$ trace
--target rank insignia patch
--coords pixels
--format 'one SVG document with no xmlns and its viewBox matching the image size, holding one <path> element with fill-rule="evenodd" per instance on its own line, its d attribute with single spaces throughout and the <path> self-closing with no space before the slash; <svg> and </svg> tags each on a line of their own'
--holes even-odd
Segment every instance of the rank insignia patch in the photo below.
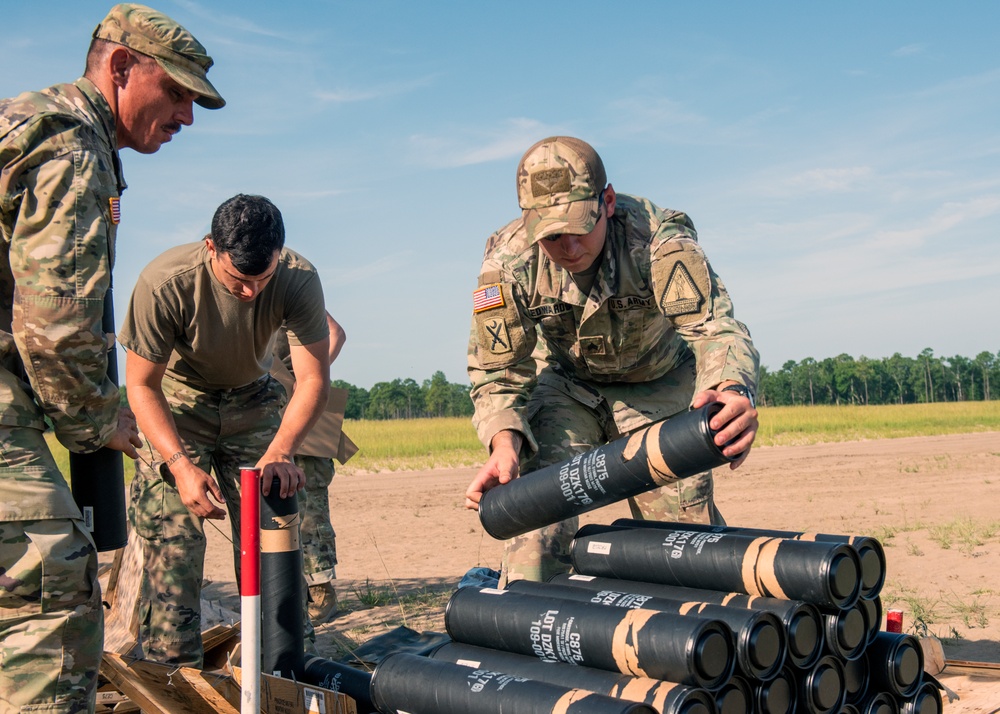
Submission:
<svg viewBox="0 0 1000 714">
<path fill-rule="evenodd" d="M 121 219 L 120 204 L 120 197 L 109 197 L 109 204 L 111 220 L 113 224 L 119 224 Z"/>
<path fill-rule="evenodd" d="M 492 308 L 501 307 L 505 305 L 502 289 L 500 283 L 497 283 L 478 288 L 473 294 L 473 310 L 475 314 Z"/>
<path fill-rule="evenodd" d="M 665 315 L 670 316 L 684 315 L 698 312 L 705 299 L 683 262 L 677 261 L 674 265 L 669 277 L 661 302 L 661 307 Z"/>
</svg>

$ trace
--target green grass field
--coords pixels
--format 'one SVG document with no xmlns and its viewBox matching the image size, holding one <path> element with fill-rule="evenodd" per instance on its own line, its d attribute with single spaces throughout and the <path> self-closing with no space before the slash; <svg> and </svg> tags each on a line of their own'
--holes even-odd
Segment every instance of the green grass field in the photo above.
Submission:
<svg viewBox="0 0 1000 714">
<path fill-rule="evenodd" d="M 940 403 L 927 405 L 775 407 L 760 409 L 760 428 L 756 446 L 779 446 L 991 431 L 1000 431 L 1000 401 L 983 402 Z M 485 459 L 485 450 L 480 444 L 469 420 L 464 417 L 384 421 L 348 420 L 343 429 L 360 448 L 359 453 L 337 471 L 342 474 L 475 466 Z M 68 472 L 66 453 L 50 434 L 46 434 L 64 473 Z M 131 479 L 132 463 L 126 458 L 126 478 Z"/>
</svg>

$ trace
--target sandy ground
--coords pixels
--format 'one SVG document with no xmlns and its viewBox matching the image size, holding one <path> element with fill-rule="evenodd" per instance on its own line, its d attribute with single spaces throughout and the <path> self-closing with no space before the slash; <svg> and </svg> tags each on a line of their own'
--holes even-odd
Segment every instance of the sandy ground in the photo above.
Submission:
<svg viewBox="0 0 1000 714">
<path fill-rule="evenodd" d="M 990 433 L 756 449 L 741 469 L 716 471 L 716 499 L 729 525 L 876 536 L 886 548 L 888 576 L 882 593 L 883 607 L 904 610 L 904 630 L 941 637 L 948 660 L 1000 661 L 1000 433 Z M 475 513 L 462 508 L 462 495 L 475 470 L 471 468 L 336 477 L 330 491 L 334 525 L 338 533 L 340 616 L 318 629 L 320 653 L 332 658 L 380 633 L 402 624 L 415 630 L 443 632 L 443 607 L 461 576 L 475 566 L 499 567 L 502 545 L 484 533 Z M 229 543 L 210 527 L 207 572 L 214 579 L 206 594 L 238 609 Z M 629 513 L 622 503 L 585 515 L 582 521 L 608 523 Z M 1000 711 L 992 708 L 959 708 L 948 705 L 945 712 Z M 967 683 L 956 679 L 949 684 L 962 694 Z M 369 607 L 378 598 L 388 604 Z"/>
</svg>

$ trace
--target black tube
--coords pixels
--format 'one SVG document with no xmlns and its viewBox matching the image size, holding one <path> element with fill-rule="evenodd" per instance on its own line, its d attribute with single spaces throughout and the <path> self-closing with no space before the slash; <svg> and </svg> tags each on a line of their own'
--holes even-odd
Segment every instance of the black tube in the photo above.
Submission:
<svg viewBox="0 0 1000 714">
<path fill-rule="evenodd" d="M 715 699 L 707 690 L 680 684 L 645 678 L 553 661 L 540 661 L 534 657 L 452 642 L 438 647 L 430 654 L 430 658 L 477 669 L 487 669 L 576 689 L 581 689 L 621 699 L 647 704 L 662 714 L 716 714 Z"/>
<path fill-rule="evenodd" d="M 584 588 L 592 591 L 609 590 L 622 590 L 632 593 L 690 603 L 707 603 L 738 609 L 768 612 L 775 614 L 785 627 L 788 663 L 800 667 L 809 667 L 821 657 L 823 648 L 823 628 L 820 613 L 815 606 L 802 602 L 700 589 L 576 574 L 558 574 L 549 581 L 553 584 L 561 584 Z"/>
<path fill-rule="evenodd" d="M 262 649 L 262 672 L 291 679 L 301 679 L 304 667 L 304 584 L 302 556 L 299 539 L 300 518 L 296 493 L 284 499 L 280 497 L 280 479 L 274 477 L 268 497 L 262 495 L 260 516 L 261 538 L 260 569 L 261 573 Z"/>
<path fill-rule="evenodd" d="M 766 682 L 751 682 L 755 699 L 756 711 L 760 714 L 795 714 L 797 703 L 796 681 L 793 674 L 786 668 L 775 678 Z"/>
<path fill-rule="evenodd" d="M 69 466 L 72 495 L 83 515 L 85 527 L 91 531 L 98 551 L 103 552 L 119 549 L 127 544 L 124 468 L 122 452 L 104 447 L 87 454 L 69 452 Z M 105 294 L 103 306 L 102 329 L 105 334 L 114 334 L 115 326 L 112 291 L 110 287 Z M 115 345 L 113 340 L 107 352 L 107 377 L 113 384 L 118 385 L 118 372 Z"/>
<path fill-rule="evenodd" d="M 613 525 L 625 527 L 643 527 L 673 529 L 682 528 L 707 532 L 742 533 L 748 535 L 809 541 L 847 544 L 857 552 L 859 557 L 861 583 L 860 598 L 875 598 L 884 584 L 886 573 L 886 559 L 883 547 L 878 540 L 870 536 L 827 534 L 731 526 L 715 526 L 711 525 L 639 520 L 627 518 L 619 518 L 614 521 Z"/>
<path fill-rule="evenodd" d="M 843 705 L 839 713 L 840 714 L 860 714 L 857 708 L 851 704 L 848 703 Z"/>
<path fill-rule="evenodd" d="M 753 691 L 748 680 L 738 676 L 732 676 L 725 685 L 716 692 L 716 703 L 720 714 L 752 714 L 754 707 Z"/>
<path fill-rule="evenodd" d="M 742 673 L 751 678 L 764 680 L 776 676 L 784 664 L 786 652 L 786 635 L 781 621 L 773 613 L 732 608 L 704 603 L 700 604 L 648 596 L 616 589 L 591 590 L 565 585 L 520 580 L 509 583 L 508 589 L 517 592 L 632 609 L 642 608 L 682 615 L 688 615 L 720 620 L 731 628 L 735 637 L 737 665 Z"/>
<path fill-rule="evenodd" d="M 853 660 L 844 662 L 846 699 L 848 704 L 857 704 L 867 695 L 870 681 L 870 671 L 867 655 L 864 653 L 859 657 Z"/>
<path fill-rule="evenodd" d="M 485 669 L 476 669 L 403 653 L 387 656 L 374 670 L 371 685 L 371 698 L 380 712 L 393 713 L 403 710 L 409 714 L 506 714 L 511 711 L 523 714 L 657 714 L 654 709 L 644 704 L 615 699 L 607 696 Z"/>
<path fill-rule="evenodd" d="M 713 402 L 699 409 L 685 412 L 560 463 L 549 465 L 485 493 L 479 505 L 480 520 L 486 532 L 496 539 L 507 539 L 566 519 L 705 471 L 733 460 L 723 455 L 714 442 L 714 433 L 707 423 L 722 407 L 721 403 Z"/>
<path fill-rule="evenodd" d="M 445 611 L 445 627 L 453 641 L 630 674 L 715 690 L 732 675 L 734 667 L 734 646 L 732 632 L 722 621 L 650 611 L 610 608 L 595 604 L 548 598 L 500 590 L 466 587 L 454 592 Z"/>
<path fill-rule="evenodd" d="M 944 706 L 942 695 L 937 683 L 929 678 L 922 682 L 920 686 L 912 696 L 901 703 L 900 714 L 942 714 Z"/>
<path fill-rule="evenodd" d="M 870 691 L 856 706 L 860 714 L 900 714 L 900 710 L 895 698 L 887 692 L 872 692 Z"/>
<path fill-rule="evenodd" d="M 828 655 L 821 658 L 817 663 L 807 670 L 797 669 L 793 671 L 797 684 L 798 710 L 806 714 L 837 714 L 846 702 L 845 676 L 843 664 L 836 656 Z"/>
<path fill-rule="evenodd" d="M 729 533 L 709 533 L 685 528 L 669 529 L 629 528 L 591 524 L 578 529 L 571 547 L 573 568 L 578 573 L 772 597 L 809 602 L 822 607 L 847 608 L 857 602 L 860 586 L 860 566 L 856 552 L 846 544 L 790 540 Z"/>
<path fill-rule="evenodd" d="M 880 632 L 866 650 L 871 676 L 870 691 L 885 691 L 904 699 L 913 695 L 919 688 L 922 680 L 924 663 L 923 652 L 917 639 L 909 634 Z"/>
<path fill-rule="evenodd" d="M 377 710 L 371 699 L 370 689 L 372 678 L 372 674 L 344 664 L 319 657 L 315 655 L 308 655 L 305 660 L 301 681 L 346 695 L 354 699 L 357 704 L 358 714 L 368 714 Z"/>
<path fill-rule="evenodd" d="M 825 643 L 827 652 L 841 659 L 848 660 L 856 659 L 862 655 L 868 643 L 869 632 L 868 609 L 858 601 L 851 608 L 821 610 L 825 629 Z"/>
<path fill-rule="evenodd" d="M 881 629 L 881 625 L 883 613 L 881 598 L 877 596 L 873 598 L 863 598 L 859 600 L 859 605 L 864 609 L 866 617 L 866 622 L 868 629 L 868 634 L 866 640 L 867 645 L 871 643 Z"/>
</svg>

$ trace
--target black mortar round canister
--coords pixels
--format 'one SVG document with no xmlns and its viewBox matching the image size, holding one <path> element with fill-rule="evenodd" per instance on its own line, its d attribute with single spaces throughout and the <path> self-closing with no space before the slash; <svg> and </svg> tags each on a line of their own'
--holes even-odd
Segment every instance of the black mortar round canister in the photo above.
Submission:
<svg viewBox="0 0 1000 714">
<path fill-rule="evenodd" d="M 508 539 L 596 509 L 677 481 L 732 461 L 714 442 L 714 434 L 709 425 L 711 418 L 723 407 L 720 402 L 712 402 L 698 409 L 682 413 L 562 462 L 546 466 L 486 492 L 479 505 L 480 520 L 485 532 L 497 539 Z"/>
<path fill-rule="evenodd" d="M 714 694 L 719 714 L 752 714 L 754 707 L 753 691 L 747 679 L 740 676 L 733 676 Z"/>
<path fill-rule="evenodd" d="M 862 700 L 855 705 L 860 714 L 900 714 L 900 710 L 899 705 L 894 697 L 888 692 L 872 692 L 870 691 Z"/>
<path fill-rule="evenodd" d="M 731 629 L 721 621 L 646 610 L 632 610 L 500 590 L 466 587 L 454 592 L 446 608 L 445 623 L 449 637 L 458 642 L 613 671 L 716 690 L 734 673 L 735 651 Z"/>
<path fill-rule="evenodd" d="M 791 671 L 786 668 L 776 677 L 770 681 L 752 683 L 756 708 L 756 712 L 760 714 L 795 714 L 797 710 L 797 691 L 795 678 Z"/>
<path fill-rule="evenodd" d="M 905 699 L 913 695 L 919 688 L 922 680 L 924 663 L 923 652 L 918 640 L 910 634 L 880 632 L 866 650 L 871 676 L 870 691 L 886 691 L 899 698 Z"/>
<path fill-rule="evenodd" d="M 519 580 L 510 583 L 507 588 L 512 591 L 631 609 L 648 609 L 682 615 L 689 615 L 720 620 L 730 627 L 735 637 L 737 667 L 741 673 L 752 679 L 768 679 L 776 675 L 784 664 L 787 650 L 785 629 L 777 616 L 768 612 L 725 607 L 720 605 L 668 599 L 613 589 L 594 590 L 570 585 Z"/>
<path fill-rule="evenodd" d="M 913 695 L 901 703 L 900 714 L 942 714 L 944 707 L 942 694 L 937 682 L 928 676 Z"/>
<path fill-rule="evenodd" d="M 280 497 L 280 480 L 275 476 L 268 496 L 261 496 L 260 517 L 260 543 L 261 609 L 262 613 L 261 634 L 262 671 L 289 679 L 301 679 L 304 667 L 304 591 L 303 564 L 299 536 L 300 519 L 297 496 L 293 493 L 285 499 Z"/>
<path fill-rule="evenodd" d="M 823 625 L 819 610 L 813 605 L 802 602 L 718 591 L 578 574 L 559 574 L 550 579 L 549 583 L 567 585 L 592 590 L 622 590 L 647 596 L 698 604 L 703 603 L 721 605 L 728 608 L 770 612 L 778 617 L 785 629 L 787 663 L 800 667 L 809 667 L 822 656 L 824 641 Z"/>
<path fill-rule="evenodd" d="M 648 705 L 613 698 L 603 695 L 481 668 L 473 668 L 404 653 L 397 653 L 388 656 L 377 665 L 372 675 L 371 698 L 379 712 L 406 712 L 410 714 L 506 714 L 511 711 L 520 714 L 658 714 Z"/>
<path fill-rule="evenodd" d="M 866 653 L 862 653 L 860 657 L 853 660 L 843 662 L 846 700 L 850 704 L 855 704 L 861 701 L 867 695 L 870 678 L 870 669 Z"/>
<path fill-rule="evenodd" d="M 871 536 L 828 534 L 734 526 L 720 526 L 704 524 L 693 524 L 662 521 L 646 521 L 620 517 L 611 524 L 626 527 L 676 528 L 681 527 L 710 532 L 728 532 L 779 538 L 824 542 L 843 543 L 852 547 L 859 556 L 861 579 L 860 598 L 876 598 L 884 583 L 886 571 L 886 559 L 883 547 L 879 541 Z"/>
<path fill-rule="evenodd" d="M 791 540 L 734 533 L 714 533 L 679 527 L 675 529 L 630 528 L 592 524 L 578 529 L 570 548 L 574 571 L 583 574 L 643 581 L 808 602 L 821 607 L 846 608 L 855 605 L 860 593 L 860 565 L 856 551 L 846 544 Z"/>
<path fill-rule="evenodd" d="M 849 608 L 833 610 L 829 609 L 822 611 L 825 630 L 825 638 L 826 649 L 828 653 L 844 660 L 852 660 L 862 655 L 868 643 L 869 630 L 867 609 L 859 601 Z"/>
<path fill-rule="evenodd" d="M 662 714 L 715 714 L 714 697 L 707 690 L 675 683 L 628 675 L 554 661 L 541 661 L 534 657 L 454 642 L 448 642 L 431 652 L 429 658 L 473 668 L 487 669 L 576 689 L 586 690 L 625 700 L 647 704 Z"/>
<path fill-rule="evenodd" d="M 375 707 L 370 698 L 371 673 L 334 661 L 313 655 L 305 657 L 304 670 L 300 681 L 349 696 L 357 702 L 359 714 L 373 711 Z"/>
<path fill-rule="evenodd" d="M 810 668 L 806 670 L 793 670 L 797 685 L 798 703 L 799 710 L 804 714 L 838 714 L 846 700 L 845 678 L 843 664 L 836 656 L 826 655 Z"/>
</svg>

